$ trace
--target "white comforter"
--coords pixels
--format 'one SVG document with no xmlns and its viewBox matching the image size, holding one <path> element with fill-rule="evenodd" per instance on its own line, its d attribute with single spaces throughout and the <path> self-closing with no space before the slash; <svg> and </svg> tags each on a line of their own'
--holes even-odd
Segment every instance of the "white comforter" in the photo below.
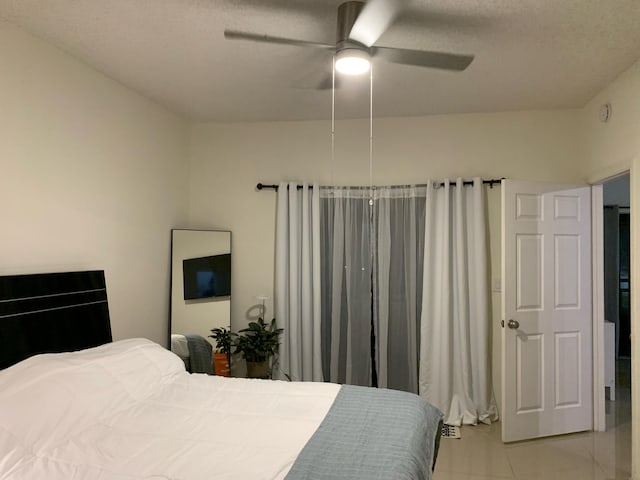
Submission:
<svg viewBox="0 0 640 480">
<path fill-rule="evenodd" d="M 0 479 L 50 480 L 163 479 L 281 479 L 285 477 L 299 452 L 324 418 L 339 390 L 339 385 L 320 383 L 305 383 L 236 379 L 185 373 L 183 362 L 174 354 L 148 340 L 130 339 L 79 352 L 36 356 L 0 372 Z"/>
</svg>

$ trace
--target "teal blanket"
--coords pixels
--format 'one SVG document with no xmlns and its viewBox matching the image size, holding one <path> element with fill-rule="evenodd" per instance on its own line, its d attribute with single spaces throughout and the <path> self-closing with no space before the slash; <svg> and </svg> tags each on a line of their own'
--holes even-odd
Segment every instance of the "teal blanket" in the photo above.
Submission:
<svg viewBox="0 0 640 480">
<path fill-rule="evenodd" d="M 429 404 L 416 395 L 400 391 L 343 385 L 326 417 L 301 452 L 285 480 L 430 480 L 440 436 L 440 427 L 443 415 L 437 408 Z"/>
</svg>

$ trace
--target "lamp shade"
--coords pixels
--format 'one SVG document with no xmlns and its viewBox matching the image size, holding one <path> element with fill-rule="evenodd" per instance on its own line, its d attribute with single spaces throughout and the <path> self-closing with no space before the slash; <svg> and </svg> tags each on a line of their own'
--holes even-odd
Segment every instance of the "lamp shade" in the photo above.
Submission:
<svg viewBox="0 0 640 480">
<path fill-rule="evenodd" d="M 370 70 L 370 58 L 369 53 L 361 49 L 353 48 L 347 48 L 337 52 L 335 67 L 338 72 L 349 75 L 357 75 L 365 73 Z"/>
</svg>

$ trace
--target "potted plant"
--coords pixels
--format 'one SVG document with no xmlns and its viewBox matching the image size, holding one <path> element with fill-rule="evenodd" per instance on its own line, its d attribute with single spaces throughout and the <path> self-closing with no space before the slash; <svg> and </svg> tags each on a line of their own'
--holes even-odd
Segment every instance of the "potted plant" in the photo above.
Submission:
<svg viewBox="0 0 640 480">
<path fill-rule="evenodd" d="M 230 375 L 230 362 L 231 350 L 233 343 L 233 339 L 236 334 L 225 328 L 218 328 L 220 327 L 211 330 L 212 335 L 208 335 L 216 341 L 216 347 L 214 355 L 214 374 L 227 377 Z"/>
<path fill-rule="evenodd" d="M 235 353 L 241 353 L 247 364 L 247 376 L 250 378 L 271 378 L 270 360 L 277 354 L 279 347 L 279 338 L 284 329 L 277 327 L 275 318 L 269 323 L 264 322 L 263 318 L 258 318 L 258 322 L 250 322 L 247 328 L 240 330 L 238 335 L 234 338 Z"/>
</svg>

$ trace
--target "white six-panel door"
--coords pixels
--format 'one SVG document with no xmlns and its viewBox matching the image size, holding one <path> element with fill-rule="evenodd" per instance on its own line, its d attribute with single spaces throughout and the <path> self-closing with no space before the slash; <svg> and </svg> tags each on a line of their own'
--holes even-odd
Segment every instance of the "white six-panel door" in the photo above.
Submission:
<svg viewBox="0 0 640 480">
<path fill-rule="evenodd" d="M 503 381 L 502 430 L 503 441 L 507 442 L 592 429 L 592 341 L 590 187 L 578 188 L 547 184 L 504 180 L 502 189 L 503 235 L 503 284 L 502 377 Z"/>
</svg>

